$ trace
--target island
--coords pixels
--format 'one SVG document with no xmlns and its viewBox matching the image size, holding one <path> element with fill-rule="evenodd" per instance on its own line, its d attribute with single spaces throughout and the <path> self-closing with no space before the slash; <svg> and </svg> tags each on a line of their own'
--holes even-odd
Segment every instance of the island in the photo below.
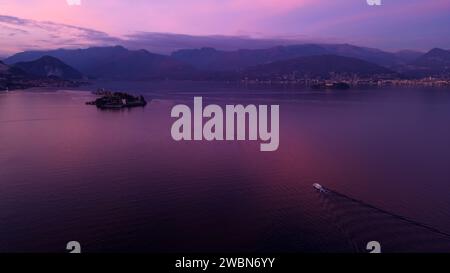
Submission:
<svg viewBox="0 0 450 273">
<path fill-rule="evenodd" d="M 103 109 L 118 109 L 136 107 L 142 107 L 146 106 L 147 102 L 142 95 L 136 96 L 131 95 L 127 93 L 121 92 L 112 92 L 100 90 L 101 91 L 94 92 L 94 94 L 103 96 L 98 98 L 94 101 L 86 102 L 87 105 L 94 105 L 98 108 Z"/>
</svg>

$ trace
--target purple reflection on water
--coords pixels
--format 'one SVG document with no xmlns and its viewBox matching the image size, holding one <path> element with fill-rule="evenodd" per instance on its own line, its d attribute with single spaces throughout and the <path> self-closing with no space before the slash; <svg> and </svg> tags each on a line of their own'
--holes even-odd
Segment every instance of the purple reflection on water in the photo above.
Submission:
<svg viewBox="0 0 450 273">
<path fill-rule="evenodd" d="M 240 251 L 310 251 L 321 252 L 354 251 L 354 246 L 385 228 L 389 220 L 387 216 L 363 212 L 343 202 L 324 200 L 311 186 L 315 182 L 371 204 L 450 233 L 450 92 L 446 90 L 386 90 L 304 93 L 277 95 L 264 95 L 203 93 L 204 103 L 233 104 L 280 104 L 280 148 L 275 152 L 259 152 L 259 142 L 174 142 L 169 132 L 173 121 L 170 117 L 171 107 L 179 103 L 192 103 L 193 94 L 160 94 L 146 107 L 120 111 L 101 111 L 83 104 L 93 96 L 86 92 L 13 92 L 0 94 L 0 252 L 63 252 L 67 242 L 74 240 L 81 242 L 84 252 L 111 251 L 121 252 Z M 391 233 L 380 238 L 388 247 L 387 251 L 449 251 L 448 241 L 435 241 L 434 237 L 426 236 L 427 242 L 416 248 L 414 236 L 422 234 L 401 223 L 394 225 Z M 362 217 L 371 223 L 360 230 L 354 228 Z M 341 211 L 337 220 L 332 215 Z"/>
</svg>

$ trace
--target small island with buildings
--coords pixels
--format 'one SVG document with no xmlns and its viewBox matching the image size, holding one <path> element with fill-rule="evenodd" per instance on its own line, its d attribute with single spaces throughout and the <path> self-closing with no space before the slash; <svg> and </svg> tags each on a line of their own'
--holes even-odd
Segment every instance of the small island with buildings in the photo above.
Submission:
<svg viewBox="0 0 450 273">
<path fill-rule="evenodd" d="M 143 107 L 147 105 L 147 101 L 145 99 L 142 95 L 136 96 L 131 95 L 127 93 L 121 92 L 113 92 L 107 91 L 103 89 L 100 89 L 92 93 L 101 97 L 93 101 L 86 102 L 87 105 L 94 105 L 100 109 L 118 109 L 136 107 Z"/>
</svg>

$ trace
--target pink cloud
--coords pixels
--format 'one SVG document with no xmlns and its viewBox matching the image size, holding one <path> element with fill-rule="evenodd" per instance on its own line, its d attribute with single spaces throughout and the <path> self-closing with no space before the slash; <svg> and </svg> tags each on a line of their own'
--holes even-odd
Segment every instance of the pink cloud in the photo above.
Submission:
<svg viewBox="0 0 450 273">
<path fill-rule="evenodd" d="M 257 27 L 257 21 L 268 17 L 273 16 L 320 1 L 306 0 L 226 0 L 222 1 L 202 0 L 154 0 L 150 1 L 138 0 L 129 1 L 117 0 L 83 0 L 81 6 L 68 6 L 65 0 L 15 0 L 0 2 L 0 8 L 2 14 L 43 21 L 45 20 L 97 29 L 116 35 L 124 34 L 136 31 L 171 32 L 195 34 L 232 34 L 245 29 L 246 23 L 253 32 Z"/>
<path fill-rule="evenodd" d="M 235 9 L 240 10 L 264 10 L 268 13 L 276 13 L 289 11 L 293 9 L 301 7 L 315 2 L 319 2 L 321 1 L 303 0 L 282 0 L 284 1 L 276 0 L 261 0 L 257 1 L 247 0 L 233 0 L 229 2 L 229 6 Z"/>
</svg>

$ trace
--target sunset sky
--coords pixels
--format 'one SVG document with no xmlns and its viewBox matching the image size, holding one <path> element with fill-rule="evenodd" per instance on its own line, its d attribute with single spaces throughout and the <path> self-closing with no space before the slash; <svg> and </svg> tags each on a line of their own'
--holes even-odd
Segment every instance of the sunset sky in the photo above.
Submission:
<svg viewBox="0 0 450 273">
<path fill-rule="evenodd" d="M 81 0 L 81 6 L 69 6 L 66 0 L 0 0 L 0 55 L 4 56 L 22 50 L 67 47 L 84 47 L 92 45 L 106 45 L 123 44 L 128 47 L 141 48 L 162 52 L 184 47 L 219 46 L 225 44 L 231 49 L 242 47 L 260 47 L 278 43 L 308 42 L 348 43 L 379 48 L 387 50 L 409 49 L 426 50 L 436 47 L 450 49 L 450 0 L 382 0 L 382 6 L 368 6 L 365 0 L 150 0 Z M 231 36 L 233 37 L 208 37 L 212 35 Z"/>
</svg>

